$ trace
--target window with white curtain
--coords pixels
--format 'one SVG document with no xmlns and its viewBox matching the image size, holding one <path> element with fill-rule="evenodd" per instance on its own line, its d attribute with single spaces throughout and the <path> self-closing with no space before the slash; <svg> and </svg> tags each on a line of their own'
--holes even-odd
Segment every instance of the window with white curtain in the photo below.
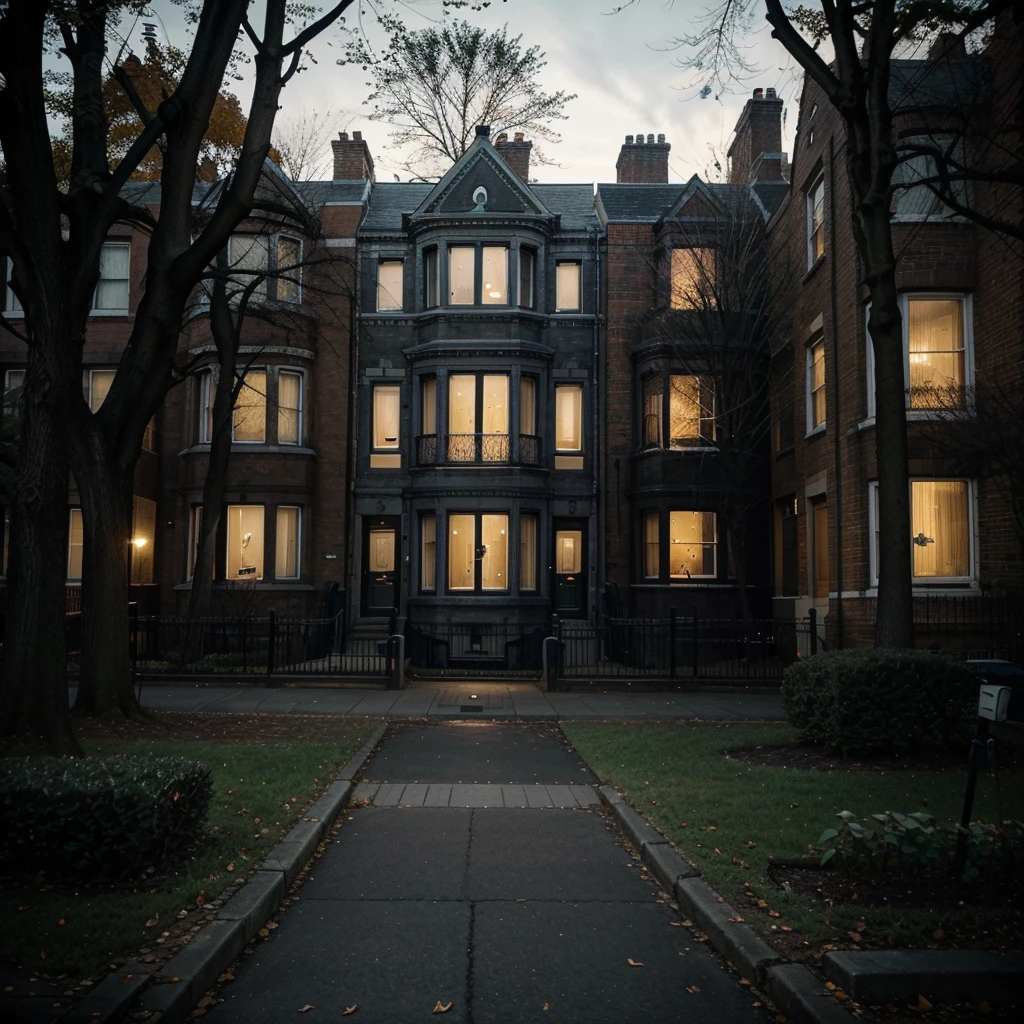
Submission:
<svg viewBox="0 0 1024 1024">
<path fill-rule="evenodd" d="M 275 576 L 278 579 L 297 579 L 300 575 L 301 522 L 301 511 L 299 507 L 279 506 L 277 510 L 276 537 Z"/>
<path fill-rule="evenodd" d="M 279 444 L 293 444 L 297 445 L 302 443 L 302 376 L 301 372 L 281 370 L 278 375 L 278 415 L 277 438 Z"/>
<path fill-rule="evenodd" d="M 267 407 L 266 394 L 266 383 L 267 375 L 264 369 L 245 371 L 244 381 L 235 401 L 233 411 L 233 441 L 245 443 L 263 443 L 266 439 L 266 411 Z"/>
<path fill-rule="evenodd" d="M 107 243 L 102 246 L 100 257 L 100 274 L 93 297 L 92 308 L 93 313 L 127 314 L 129 306 L 129 268 L 130 248 L 129 244 Z"/>
<path fill-rule="evenodd" d="M 531 512 L 525 512 L 520 515 L 520 573 L 519 588 L 521 592 L 537 591 L 537 581 L 538 529 L 539 517 L 537 513 Z"/>
<path fill-rule="evenodd" d="M 264 575 L 264 505 L 228 505 L 227 510 L 227 545 L 225 571 L 226 578 L 230 580 L 261 580 Z"/>
<path fill-rule="evenodd" d="M 912 575 L 916 585 L 969 582 L 975 575 L 972 535 L 973 529 L 972 482 L 965 479 L 917 479 L 911 481 Z M 872 483 L 870 505 L 872 524 L 872 585 L 877 585 L 879 565 L 878 483 Z"/>
<path fill-rule="evenodd" d="M 892 180 L 893 191 L 890 208 L 894 222 L 912 222 L 952 218 L 953 212 L 936 194 L 935 189 L 939 187 L 938 159 L 945 159 L 951 174 L 957 174 L 956 166 L 964 164 L 963 138 L 941 135 L 908 136 L 901 138 L 897 144 L 897 153 L 901 161 L 893 171 Z M 948 183 L 949 194 L 962 205 L 970 205 L 967 181 L 955 179 Z"/>
<path fill-rule="evenodd" d="M 420 550 L 420 590 L 425 591 L 436 591 L 436 537 L 437 517 L 433 514 L 423 514 L 420 520 L 421 539 Z"/>
<path fill-rule="evenodd" d="M 199 443 L 208 443 L 212 441 L 213 429 L 213 404 L 217 385 L 212 370 L 208 369 L 202 372 L 198 378 L 197 427 L 197 439 Z"/>
</svg>

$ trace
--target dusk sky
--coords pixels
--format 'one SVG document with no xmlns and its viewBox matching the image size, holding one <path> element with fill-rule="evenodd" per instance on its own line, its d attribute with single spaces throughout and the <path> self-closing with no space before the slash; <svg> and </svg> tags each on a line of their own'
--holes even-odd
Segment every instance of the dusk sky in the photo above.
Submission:
<svg viewBox="0 0 1024 1024">
<path fill-rule="evenodd" d="M 622 0 L 512 0 L 491 3 L 487 10 L 444 15 L 441 0 L 417 0 L 401 5 L 410 28 L 438 23 L 445 17 L 463 17 L 492 29 L 508 24 L 510 34 L 522 34 L 522 46 L 540 45 L 548 60 L 541 79 L 544 89 L 578 93 L 578 97 L 566 106 L 568 119 L 557 124 L 563 143 L 544 147 L 556 166 L 535 167 L 535 177 L 548 182 L 614 181 L 616 156 L 626 135 L 663 133 L 671 144 L 670 179 L 686 181 L 693 173 L 714 175 L 712 150 L 724 156 L 739 112 L 754 86 L 775 87 L 786 105 L 783 148 L 790 151 L 800 81 L 787 54 L 773 39 L 758 12 L 747 37 L 750 59 L 762 71 L 753 78 L 700 100 L 693 73 L 677 66 L 679 54 L 668 49 L 666 39 L 690 31 L 710 0 L 640 0 L 619 13 L 612 13 Z M 388 125 L 366 118 L 369 74 L 356 67 L 337 66 L 339 35 L 332 29 L 313 46 L 318 63 L 293 79 L 284 91 L 279 121 L 312 109 L 333 109 L 339 127 L 362 131 L 372 150 L 379 180 L 391 180 L 400 163 L 389 152 Z M 157 0 L 152 6 L 173 43 L 185 43 L 179 8 L 167 0 Z M 248 100 L 245 81 L 232 86 L 243 101 Z"/>
</svg>

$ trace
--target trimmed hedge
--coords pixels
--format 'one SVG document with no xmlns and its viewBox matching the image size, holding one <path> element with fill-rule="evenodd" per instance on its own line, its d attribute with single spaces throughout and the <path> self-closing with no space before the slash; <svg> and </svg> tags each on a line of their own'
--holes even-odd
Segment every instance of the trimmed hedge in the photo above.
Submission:
<svg viewBox="0 0 1024 1024">
<path fill-rule="evenodd" d="M 978 677 L 968 666 L 942 655 L 916 650 L 861 648 L 826 652 L 788 666 L 781 686 L 787 720 L 800 731 L 801 742 L 824 746 L 841 754 L 896 753 L 934 744 L 952 748 L 968 741 L 974 723 L 973 712 L 978 696 Z"/>
<path fill-rule="evenodd" d="M 211 773 L 200 763 L 183 758 L 118 755 L 102 758 L 0 757 L 0 864 L 6 874 L 34 877 L 42 870 L 47 881 L 108 881 L 128 879 L 185 851 L 201 838 L 212 793 Z"/>
</svg>

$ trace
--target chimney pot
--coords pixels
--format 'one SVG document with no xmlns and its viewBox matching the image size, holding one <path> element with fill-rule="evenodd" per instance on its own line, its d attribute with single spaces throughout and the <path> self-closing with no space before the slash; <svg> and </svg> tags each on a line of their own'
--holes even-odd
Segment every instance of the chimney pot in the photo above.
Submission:
<svg viewBox="0 0 1024 1024">
<path fill-rule="evenodd" d="M 657 139 L 658 144 L 664 144 L 666 139 L 665 134 L 658 134 Z"/>
<path fill-rule="evenodd" d="M 508 142 L 508 134 L 503 132 L 498 135 L 496 139 L 496 144 L 500 144 Z"/>
<path fill-rule="evenodd" d="M 647 143 L 653 145 L 655 141 L 655 137 L 653 133 L 647 134 Z"/>
<path fill-rule="evenodd" d="M 514 142 L 520 143 L 524 141 L 524 132 L 514 132 Z"/>
<path fill-rule="evenodd" d="M 645 137 L 643 133 L 638 133 L 635 140 L 637 145 L 643 145 Z"/>
<path fill-rule="evenodd" d="M 475 130 L 477 137 L 481 137 L 488 138 L 490 133 L 490 125 L 477 125 Z"/>
<path fill-rule="evenodd" d="M 777 97 L 776 91 L 774 87 L 770 87 L 766 89 L 766 99 L 776 99 Z"/>
<path fill-rule="evenodd" d="M 759 100 L 763 98 L 763 88 L 757 88 L 753 90 L 753 99 Z"/>
<path fill-rule="evenodd" d="M 353 131 L 352 136 L 353 141 L 362 141 L 362 136 L 361 131 Z"/>
<path fill-rule="evenodd" d="M 634 135 L 625 135 L 625 145 L 632 145 L 634 141 Z"/>
<path fill-rule="evenodd" d="M 349 141 L 349 136 L 347 131 L 339 131 L 339 139 L 343 141 Z"/>
</svg>

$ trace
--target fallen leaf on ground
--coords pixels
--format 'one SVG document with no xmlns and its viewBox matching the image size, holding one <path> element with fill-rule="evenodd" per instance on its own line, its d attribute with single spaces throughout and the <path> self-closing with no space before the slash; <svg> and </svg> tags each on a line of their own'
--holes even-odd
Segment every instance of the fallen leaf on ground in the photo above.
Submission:
<svg viewBox="0 0 1024 1024">
<path fill-rule="evenodd" d="M 627 962 L 630 966 L 635 967 L 642 967 L 644 966 L 643 962 L 634 961 L 632 958 L 627 958 Z"/>
<path fill-rule="evenodd" d="M 231 981 L 235 979 L 235 975 L 230 971 L 227 971 L 218 976 L 217 981 L 220 983 Z"/>
<path fill-rule="evenodd" d="M 344 1009 L 342 1016 L 347 1016 L 351 1015 L 355 1013 L 357 1009 L 357 1005 L 353 1003 L 353 1005 Z"/>
<path fill-rule="evenodd" d="M 432 1012 L 435 1014 L 447 1013 L 452 1009 L 453 1003 L 451 1002 L 443 1004 L 438 1000 Z"/>
<path fill-rule="evenodd" d="M 701 991 L 698 985 L 686 986 L 686 991 L 692 994 L 695 994 Z"/>
<path fill-rule="evenodd" d="M 542 1011 L 547 1011 L 549 1008 L 549 1003 L 545 1002 L 542 1007 Z"/>
<path fill-rule="evenodd" d="M 917 1006 L 918 1011 L 925 1013 L 930 1011 L 933 1007 L 931 1002 L 922 995 L 919 994 Z"/>
<path fill-rule="evenodd" d="M 306 1004 L 299 1008 L 297 1012 L 301 1013 L 305 1013 L 314 1008 L 313 1004 Z"/>
</svg>

